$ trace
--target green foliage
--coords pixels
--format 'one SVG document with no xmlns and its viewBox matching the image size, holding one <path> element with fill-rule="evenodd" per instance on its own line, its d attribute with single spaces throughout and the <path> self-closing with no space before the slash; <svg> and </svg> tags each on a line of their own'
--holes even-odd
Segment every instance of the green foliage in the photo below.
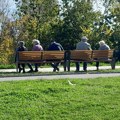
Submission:
<svg viewBox="0 0 120 120">
<path fill-rule="evenodd" d="M 31 46 L 31 39 L 38 38 L 41 42 L 45 50 L 46 49 L 47 49 L 50 43 L 53 39 L 61 43 L 66 50 L 69 49 L 75 49 L 76 45 L 77 42 L 80 41 L 81 36 L 86 35 L 90 40 L 91 46 L 92 44 L 92 49 L 98 49 L 98 44 L 96 43 L 102 39 L 104 39 L 111 47 L 113 46 L 112 41 L 109 41 L 113 32 L 113 29 L 111 28 L 112 20 L 111 15 L 107 14 L 101 15 L 100 12 L 94 12 L 92 6 L 92 2 L 94 1 L 74 0 L 62 0 L 62 4 L 59 5 L 57 0 L 46 0 L 48 1 L 40 0 L 33 0 L 35 1 L 27 0 L 22 0 L 22 4 L 20 7 L 19 1 L 17 5 L 19 11 L 18 12 L 20 16 L 20 18 L 23 18 L 23 16 L 28 16 L 28 18 L 24 23 L 24 28 L 21 28 L 27 31 L 27 36 L 28 40 L 26 42 L 30 44 L 30 48 Z M 113 5 L 116 2 L 110 1 L 103 1 L 105 6 Z M 110 8 L 106 9 L 106 13 L 110 10 L 108 9 Z"/>
<path fill-rule="evenodd" d="M 112 27 L 113 27 L 113 31 L 114 31 L 110 39 L 110 41 L 111 41 L 113 46 L 117 49 L 120 49 L 120 13 L 119 15 L 120 11 L 120 6 L 119 8 L 120 4 L 120 3 L 115 3 L 117 4 L 114 4 L 112 8 L 110 10 L 113 22 Z"/>
<path fill-rule="evenodd" d="M 97 1 L 95 0 L 61 0 L 61 4 L 60 1 L 56 0 L 14 0 L 16 1 L 17 9 L 15 16 L 14 14 L 15 21 L 11 22 L 4 23 L 4 26 L 2 26 L 1 31 L 2 31 L 0 37 L 0 52 L 1 50 L 0 57 L 0 63 L 10 63 L 15 61 L 13 59 L 14 55 L 14 51 L 16 48 L 17 42 L 21 40 L 25 41 L 27 48 L 28 46 L 28 50 L 32 50 L 32 40 L 35 39 L 39 39 L 45 51 L 48 47 L 51 41 L 54 40 L 61 43 L 63 46 L 65 50 L 74 49 L 75 49 L 76 45 L 76 43 L 80 41 L 80 40 L 83 35 L 87 36 L 92 47 L 92 49 L 98 49 L 98 43 L 102 38 L 111 48 L 112 49 L 120 49 L 120 17 L 119 13 L 120 9 L 120 4 L 119 0 L 101 0 L 101 2 L 105 8 L 104 15 L 99 12 L 93 10 L 93 2 Z"/>
<path fill-rule="evenodd" d="M 95 21 L 97 16 L 97 13 L 93 12 L 92 9 L 92 4 L 84 1 L 75 0 L 77 1 L 69 0 L 62 0 L 63 3 L 61 7 L 61 12 L 60 17 L 61 15 L 62 25 L 60 22 L 60 28 L 57 28 L 56 36 L 55 37 L 58 41 L 62 43 L 65 49 L 75 49 L 76 45 L 77 42 L 80 41 L 82 35 L 86 35 L 86 36 L 90 37 L 92 24 L 93 24 L 93 21 Z"/>
<path fill-rule="evenodd" d="M 8 64 L 12 62 L 12 59 L 11 59 L 14 53 L 14 44 L 11 34 L 10 36 L 11 32 L 11 27 L 12 27 L 11 23 L 7 23 L 4 28 L 2 32 L 1 33 L 0 48 L 0 64 Z"/>
<path fill-rule="evenodd" d="M 18 15 L 19 13 L 21 20 L 24 16 L 28 16 L 28 18 L 24 23 L 24 27 L 22 29 L 26 31 L 27 31 L 28 35 L 27 33 L 28 40 L 27 43 L 30 43 L 31 39 L 35 39 L 35 38 L 40 40 L 44 48 L 47 48 L 46 43 L 48 44 L 50 43 L 49 41 L 51 38 L 52 37 L 50 32 L 51 26 L 51 24 L 56 24 L 57 19 L 59 11 L 57 10 L 59 10 L 58 5 L 56 0 L 45 0 L 47 1 L 43 0 L 22 0 L 22 4 L 21 7 L 18 1 L 17 5 L 19 12 L 18 10 Z"/>
<path fill-rule="evenodd" d="M 84 80 L 80 79 L 76 79 L 70 80 L 73 84 L 77 84 L 73 86 L 71 86 L 68 82 L 69 79 L 63 80 L 43 80 L 33 81 L 5 82 L 0 82 L 0 96 L 1 100 L 0 104 L 1 108 L 0 115 L 1 120 L 11 119 L 24 120 L 28 119 L 33 120 L 44 120 L 42 119 L 59 120 L 63 119 L 70 120 L 101 120 L 99 119 L 106 120 L 117 120 L 120 118 L 120 114 L 118 114 L 120 111 L 120 101 L 119 103 L 120 96 L 119 92 L 120 86 L 120 82 L 118 77 L 113 77 L 115 78 L 106 78 L 88 79 Z"/>
</svg>

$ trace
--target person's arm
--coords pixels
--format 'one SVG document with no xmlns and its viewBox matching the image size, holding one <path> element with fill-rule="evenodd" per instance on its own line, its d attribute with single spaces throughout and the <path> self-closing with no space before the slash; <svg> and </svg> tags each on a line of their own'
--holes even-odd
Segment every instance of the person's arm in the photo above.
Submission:
<svg viewBox="0 0 120 120">
<path fill-rule="evenodd" d="M 60 46 L 60 47 L 63 52 L 64 49 L 61 44 Z"/>
<path fill-rule="evenodd" d="M 24 46 L 24 51 L 28 51 L 29 50 L 25 47 Z"/>
<path fill-rule="evenodd" d="M 108 50 L 110 50 L 110 47 L 107 45 Z"/>
<path fill-rule="evenodd" d="M 89 45 L 88 43 L 88 50 L 92 50 L 90 43 Z"/>
<path fill-rule="evenodd" d="M 77 42 L 76 46 L 76 50 L 80 49 L 79 48 L 79 44 Z"/>
</svg>

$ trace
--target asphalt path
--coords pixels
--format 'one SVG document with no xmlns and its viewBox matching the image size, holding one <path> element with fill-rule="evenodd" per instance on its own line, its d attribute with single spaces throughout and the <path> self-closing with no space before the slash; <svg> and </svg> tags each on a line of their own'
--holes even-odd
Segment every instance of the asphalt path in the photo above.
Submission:
<svg viewBox="0 0 120 120">
<path fill-rule="evenodd" d="M 46 79 L 47 80 L 62 79 L 72 79 L 76 78 L 77 80 L 77 78 L 82 79 L 92 78 L 105 77 L 111 77 L 120 76 L 120 73 L 94 73 L 96 74 L 88 73 L 84 73 L 78 72 L 80 73 L 70 74 L 64 74 L 60 73 L 62 74 L 49 75 L 45 75 L 39 74 L 41 75 L 37 75 L 31 76 L 33 75 L 28 76 L 16 77 L 0 77 L 0 82 L 5 81 L 12 81 L 27 80 L 42 80 Z M 52 72 L 52 68 L 40 68 L 39 71 L 42 72 Z M 7 70 L 9 69 L 6 70 L 0 69 L 0 73 L 1 71 L 4 72 L 14 72 L 16 71 L 15 69 L 11 69 Z M 101 66 L 100 69 L 110 69 L 110 66 Z M 94 70 L 97 68 L 93 67 L 88 67 L 88 70 Z M 63 68 L 60 68 L 60 72 L 63 71 Z M 74 66 L 73 68 L 72 66 L 71 70 L 75 70 Z M 120 66 L 116 66 L 116 68 L 120 68 Z"/>
<path fill-rule="evenodd" d="M 42 80 L 47 79 L 45 80 L 50 80 L 59 79 L 57 80 L 62 79 L 72 79 L 76 78 L 77 80 L 77 78 L 82 79 L 92 78 L 107 77 L 112 77 L 119 76 L 120 78 L 120 73 L 113 73 L 99 74 L 89 74 L 85 73 L 87 74 L 76 74 L 62 75 L 46 75 L 32 76 L 17 77 L 4 77 L 0 78 L 0 82 L 5 81 L 12 81 L 27 80 Z"/>
</svg>

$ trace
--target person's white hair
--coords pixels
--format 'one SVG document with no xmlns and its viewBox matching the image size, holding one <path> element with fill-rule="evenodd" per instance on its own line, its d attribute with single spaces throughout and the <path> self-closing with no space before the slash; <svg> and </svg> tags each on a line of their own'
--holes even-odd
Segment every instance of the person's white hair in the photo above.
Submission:
<svg viewBox="0 0 120 120">
<path fill-rule="evenodd" d="M 25 42 L 23 41 L 19 41 L 18 44 L 20 46 L 24 46 L 25 44 Z"/>
<path fill-rule="evenodd" d="M 103 40 L 102 40 L 98 43 L 102 46 L 103 45 L 105 45 L 105 41 Z"/>
<path fill-rule="evenodd" d="M 85 42 L 89 39 L 85 36 L 84 36 L 80 39 L 84 42 Z"/>
<path fill-rule="evenodd" d="M 40 41 L 36 39 L 33 39 L 32 43 L 36 45 L 41 43 L 40 42 Z"/>
</svg>

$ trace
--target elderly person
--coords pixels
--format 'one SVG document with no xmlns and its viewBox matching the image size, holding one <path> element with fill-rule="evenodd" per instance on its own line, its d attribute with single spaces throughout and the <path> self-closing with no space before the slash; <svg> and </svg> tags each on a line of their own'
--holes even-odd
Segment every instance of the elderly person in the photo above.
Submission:
<svg viewBox="0 0 120 120">
<path fill-rule="evenodd" d="M 100 46 L 98 50 L 110 50 L 110 47 L 106 44 L 104 40 L 101 40 L 99 43 Z M 96 65 L 98 71 L 99 69 L 99 62 L 96 62 Z"/>
<path fill-rule="evenodd" d="M 88 40 L 89 39 L 85 36 L 84 35 L 81 39 L 81 40 L 78 44 L 77 42 L 76 49 L 77 50 L 92 50 L 91 47 L 91 45 L 87 42 Z M 87 71 L 87 62 L 83 62 L 83 70 L 86 71 Z M 76 71 L 78 72 L 80 68 L 80 63 L 78 62 L 76 62 Z"/>
<path fill-rule="evenodd" d="M 33 46 L 32 50 L 35 51 L 39 51 L 43 50 L 43 48 L 40 44 L 40 41 L 36 39 L 33 39 L 32 44 L 33 42 Z M 38 64 L 36 62 L 35 67 L 35 72 L 38 72 Z"/>
<path fill-rule="evenodd" d="M 49 46 L 48 50 L 55 51 L 63 51 L 64 50 L 61 44 L 56 42 L 57 41 L 53 41 Z M 59 71 L 58 65 L 59 67 L 59 62 L 55 63 L 52 62 L 51 65 L 53 68 L 53 72 L 56 72 L 56 70 Z"/>
<path fill-rule="evenodd" d="M 99 42 L 100 48 L 99 46 L 99 50 L 110 50 L 110 47 L 106 44 L 104 40 L 102 40 Z"/>
<path fill-rule="evenodd" d="M 26 49 L 24 41 L 19 41 L 18 44 L 18 46 L 16 50 L 15 63 L 17 61 L 18 57 L 18 52 L 23 51 L 27 51 L 27 47 Z M 23 69 L 23 73 L 25 73 L 25 64 L 18 64 L 18 70 L 19 74 Z M 27 63 L 28 67 L 30 68 L 30 72 L 34 72 L 33 71 L 31 64 Z"/>
</svg>

